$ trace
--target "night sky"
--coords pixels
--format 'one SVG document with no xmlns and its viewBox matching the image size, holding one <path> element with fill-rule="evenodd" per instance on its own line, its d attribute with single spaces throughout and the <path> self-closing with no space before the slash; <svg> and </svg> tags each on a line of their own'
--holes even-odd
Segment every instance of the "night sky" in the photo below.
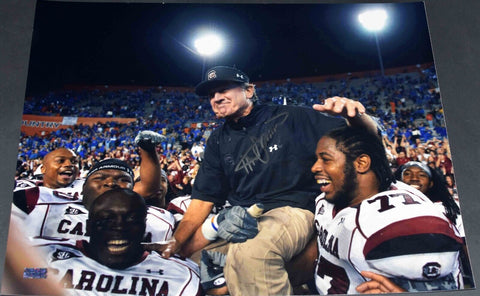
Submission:
<svg viewBox="0 0 480 296">
<path fill-rule="evenodd" d="M 203 58 L 194 52 L 193 40 L 200 30 L 207 28 L 222 35 L 226 43 L 224 50 L 217 57 L 206 59 L 206 68 L 219 64 L 235 66 L 245 71 L 254 82 L 259 81 L 352 72 L 379 69 L 379 62 L 373 33 L 365 31 L 358 21 L 357 15 L 366 8 L 380 6 L 387 10 L 389 16 L 386 29 L 379 34 L 380 46 L 385 68 L 433 62 L 425 11 L 422 2 L 379 4 L 239 4 L 83 3 L 38 1 L 37 3 L 27 84 L 27 96 L 61 88 L 67 84 L 98 85 L 196 86 L 201 77 Z"/>
</svg>

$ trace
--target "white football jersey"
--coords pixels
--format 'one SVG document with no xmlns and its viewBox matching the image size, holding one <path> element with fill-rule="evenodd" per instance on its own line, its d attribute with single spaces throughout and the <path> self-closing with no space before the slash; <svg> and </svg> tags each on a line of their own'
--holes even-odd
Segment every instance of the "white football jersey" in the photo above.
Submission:
<svg viewBox="0 0 480 296">
<path fill-rule="evenodd" d="M 398 279 L 398 284 L 410 291 L 423 288 L 408 286 L 415 281 L 426 290 L 435 289 L 428 282 L 445 277 L 451 281 L 441 283 L 443 289 L 460 289 L 462 284 L 458 257 L 462 242 L 456 229 L 445 216 L 440 208 L 433 205 L 431 201 L 419 191 L 403 183 L 397 181 L 389 189 L 361 202 L 358 206 L 345 208 L 336 213 L 333 205 L 326 200 L 323 193 L 316 198 L 315 224 L 318 231 L 317 244 L 320 252 L 315 272 L 315 281 L 318 292 L 323 295 L 332 294 L 352 294 L 359 293 L 354 289 L 366 279 L 361 276 L 360 271 L 371 271 L 385 276 L 393 280 Z M 408 279 L 412 281 L 405 283 L 399 279 Z"/>
<path fill-rule="evenodd" d="M 67 194 L 77 199 L 81 199 L 82 195 L 83 185 L 86 179 L 76 179 L 73 183 L 68 186 L 60 188 L 50 189 L 55 191 Z M 43 181 L 41 180 L 19 179 L 15 181 L 15 185 L 14 192 L 20 190 L 25 190 L 30 188 L 39 187 L 49 188 L 43 186 Z"/>
<path fill-rule="evenodd" d="M 42 186 L 38 186 L 14 193 L 14 206 L 12 210 L 13 214 L 19 217 L 23 217 L 24 224 L 29 226 L 25 228 L 25 234 L 32 239 L 40 238 L 53 239 L 60 239 L 89 240 L 89 236 L 86 229 L 86 222 L 88 218 L 88 212 L 81 200 L 63 191 L 47 188 Z M 164 241 L 170 239 L 173 234 L 175 223 L 175 219 L 171 213 L 163 209 L 151 206 L 149 206 L 147 211 L 146 232 L 146 242 Z"/>
<path fill-rule="evenodd" d="M 21 190 L 34 187 L 39 186 L 43 183 L 41 180 L 29 179 L 16 179 L 15 182 L 14 187 L 14 191 Z"/>
<path fill-rule="evenodd" d="M 46 277 L 53 277 L 62 283 L 69 295 L 166 295 L 170 296 L 181 295 L 191 296 L 202 295 L 198 265 L 189 259 L 182 259 L 178 257 L 163 258 L 157 253 L 153 251 L 151 253 L 145 252 L 140 262 L 135 265 L 122 270 L 109 268 L 86 256 L 81 240 L 73 243 L 49 244 L 37 246 L 45 256 L 48 268 L 46 273 Z"/>
<path fill-rule="evenodd" d="M 463 219 L 460 212 L 460 214 L 457 214 L 455 225 L 461 237 L 465 237 L 465 233 L 463 225 Z M 442 212 L 444 212 L 446 215 L 446 211 L 444 206 L 442 202 L 438 201 L 439 202 L 434 202 L 434 205 L 438 206 Z"/>
<path fill-rule="evenodd" d="M 182 220 L 184 215 L 188 208 L 192 200 L 190 195 L 186 195 L 184 196 L 180 196 L 175 198 L 171 200 L 167 206 L 167 210 L 171 212 L 174 216 L 177 223 L 178 223 Z M 218 214 L 222 209 L 227 208 L 232 206 L 230 204 L 227 200 L 224 205 L 220 206 L 214 205 L 214 206 L 211 211 L 210 216 L 213 215 Z"/>
<path fill-rule="evenodd" d="M 181 221 L 186 211 L 190 204 L 191 200 L 191 196 L 190 195 L 186 195 L 184 196 L 180 196 L 175 198 L 170 201 L 167 207 L 167 210 L 173 213 L 174 216 L 177 223 Z"/>
</svg>

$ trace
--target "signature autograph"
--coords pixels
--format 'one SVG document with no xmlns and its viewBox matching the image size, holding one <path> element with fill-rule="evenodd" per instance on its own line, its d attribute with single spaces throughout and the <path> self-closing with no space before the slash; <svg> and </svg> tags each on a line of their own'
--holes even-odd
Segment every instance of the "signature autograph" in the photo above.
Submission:
<svg viewBox="0 0 480 296">
<path fill-rule="evenodd" d="M 262 163 L 268 163 L 269 159 L 269 153 L 266 153 L 268 148 L 268 141 L 273 137 L 277 130 L 278 126 L 284 123 L 288 117 L 288 113 L 285 112 L 278 115 L 263 123 L 268 124 L 275 120 L 279 119 L 278 123 L 275 123 L 263 134 L 258 138 L 254 137 L 250 138 L 252 145 L 243 155 L 240 159 L 239 163 L 235 166 L 235 172 L 242 170 L 244 170 L 247 174 L 253 171 L 253 168 L 258 161 Z M 264 152 L 262 158 L 262 151 Z"/>
</svg>

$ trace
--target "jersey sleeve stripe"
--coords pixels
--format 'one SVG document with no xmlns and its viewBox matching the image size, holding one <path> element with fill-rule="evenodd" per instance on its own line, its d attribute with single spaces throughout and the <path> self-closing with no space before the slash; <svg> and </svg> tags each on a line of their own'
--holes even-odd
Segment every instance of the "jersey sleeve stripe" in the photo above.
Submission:
<svg viewBox="0 0 480 296">
<path fill-rule="evenodd" d="M 416 235 L 412 235 L 399 237 L 383 242 L 364 256 L 368 260 L 372 260 L 405 255 L 419 254 L 436 253 L 455 252 L 461 250 L 461 245 L 453 239 L 442 234 L 420 234 Z"/>
<path fill-rule="evenodd" d="M 180 207 L 178 207 L 178 206 L 171 203 L 170 202 L 167 208 L 167 211 L 171 212 L 173 214 L 178 213 L 183 215 L 184 214 L 185 214 L 184 210 Z"/>
<path fill-rule="evenodd" d="M 393 223 L 381 229 L 369 237 L 366 242 L 363 252 L 365 256 L 381 244 L 390 240 L 401 237 L 411 237 L 417 235 L 433 234 L 437 237 L 444 236 L 451 238 L 459 244 L 462 244 L 462 239 L 456 235 L 448 222 L 437 217 L 429 216 L 422 216 Z"/>
</svg>

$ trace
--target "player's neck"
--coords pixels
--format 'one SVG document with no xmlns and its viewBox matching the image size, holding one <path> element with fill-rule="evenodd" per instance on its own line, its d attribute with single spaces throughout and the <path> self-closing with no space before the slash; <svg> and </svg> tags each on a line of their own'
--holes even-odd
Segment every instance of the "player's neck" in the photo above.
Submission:
<svg viewBox="0 0 480 296">
<path fill-rule="evenodd" d="M 350 205 L 350 206 L 354 206 L 371 197 L 379 193 L 379 184 L 375 174 L 371 170 L 365 174 L 357 174 L 358 185 L 356 194 Z"/>
</svg>

